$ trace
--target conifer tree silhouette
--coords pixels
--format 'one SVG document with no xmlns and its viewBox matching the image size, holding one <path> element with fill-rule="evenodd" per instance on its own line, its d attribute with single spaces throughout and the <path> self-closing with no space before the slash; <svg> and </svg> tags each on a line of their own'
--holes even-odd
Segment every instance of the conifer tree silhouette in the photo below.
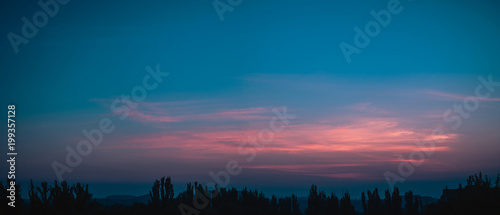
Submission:
<svg viewBox="0 0 500 215">
<path fill-rule="evenodd" d="M 392 201 L 391 194 L 389 190 L 385 190 L 385 196 L 383 202 L 384 206 L 383 204 L 383 210 L 384 214 L 390 214 L 392 210 Z"/>
<path fill-rule="evenodd" d="M 399 215 L 403 214 L 402 205 L 402 199 L 399 193 L 399 189 L 396 187 L 395 186 L 392 195 L 392 206 L 391 215 Z"/>
<path fill-rule="evenodd" d="M 338 197 L 333 194 L 335 193 L 330 193 L 332 194 L 328 197 L 327 198 L 326 209 L 325 214 L 330 215 L 338 215 L 339 213 L 339 201 Z"/>
<path fill-rule="evenodd" d="M 308 206 L 306 210 L 306 215 L 319 215 L 321 211 L 320 194 L 319 196 L 318 190 L 316 185 L 312 185 L 308 196 Z"/>
<path fill-rule="evenodd" d="M 362 192 L 361 199 L 363 209 L 363 213 L 364 215 L 368 214 L 367 204 L 366 201 L 366 197 L 364 192 Z"/>
<path fill-rule="evenodd" d="M 355 215 L 355 211 L 353 206 L 352 206 L 350 197 L 349 193 L 345 193 L 343 197 L 341 198 L 340 203 L 340 215 Z"/>
</svg>

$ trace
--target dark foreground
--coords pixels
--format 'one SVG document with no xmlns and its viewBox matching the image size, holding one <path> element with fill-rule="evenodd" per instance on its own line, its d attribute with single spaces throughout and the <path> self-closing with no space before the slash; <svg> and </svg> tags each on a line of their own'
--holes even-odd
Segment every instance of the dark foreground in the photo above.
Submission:
<svg viewBox="0 0 500 215">
<path fill-rule="evenodd" d="M 361 210 L 356 210 L 348 192 L 338 197 L 319 190 L 312 184 L 307 201 L 307 206 L 301 208 L 297 196 L 293 195 L 289 197 L 277 198 L 273 195 L 269 198 L 257 190 L 240 190 L 215 187 L 211 190 L 195 182 L 194 184 L 189 183 L 186 190 L 175 197 L 170 178 L 165 178 L 155 181 L 149 195 L 137 199 L 129 200 L 122 198 L 118 202 L 105 199 L 96 200 L 88 190 L 88 185 L 78 184 L 70 185 L 65 182 L 49 184 L 44 182 L 37 186 L 32 183 L 29 187 L 16 187 L 16 197 L 20 196 L 19 189 L 28 189 L 28 199 L 16 199 L 16 208 L 8 206 L 9 198 L 8 184 L 0 183 L 0 214 L 48 214 L 52 215 L 91 214 L 118 214 L 122 215 L 133 214 L 161 214 L 184 215 L 199 214 L 216 215 L 237 214 L 250 215 L 254 214 L 285 215 L 352 215 L 356 214 L 377 215 L 435 215 L 488 214 L 500 214 L 500 197 L 499 176 L 494 182 L 486 176 L 484 178 L 481 174 L 468 177 L 466 186 L 459 185 L 458 189 L 445 189 L 440 199 L 432 203 L 423 200 L 420 196 L 415 195 L 410 191 L 401 195 L 396 187 L 393 191 L 386 190 L 383 194 L 376 189 L 362 193 Z"/>
</svg>

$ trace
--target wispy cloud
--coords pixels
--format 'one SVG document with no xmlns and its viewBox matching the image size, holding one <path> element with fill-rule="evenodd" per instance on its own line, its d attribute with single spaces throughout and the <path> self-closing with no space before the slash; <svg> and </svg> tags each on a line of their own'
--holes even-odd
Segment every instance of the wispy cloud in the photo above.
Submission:
<svg viewBox="0 0 500 215">
<path fill-rule="evenodd" d="M 382 155 L 376 160 L 390 161 L 394 160 L 394 154 L 417 150 L 447 151 L 451 149 L 449 144 L 458 138 L 458 134 L 446 134 L 438 137 L 444 143 L 433 148 L 423 149 L 415 144 L 415 140 L 430 139 L 430 131 L 423 129 L 405 128 L 394 118 L 360 118 L 341 125 L 336 125 L 305 123 L 294 125 L 289 125 L 285 131 L 276 133 L 272 142 L 259 151 L 262 155 L 275 155 L 279 156 L 292 155 L 312 156 L 319 153 L 342 154 L 349 154 L 360 159 L 360 154 L 367 153 L 378 153 Z M 237 153 L 240 143 L 247 138 L 246 134 L 258 134 L 259 128 L 247 128 L 243 130 L 224 126 L 212 126 L 208 128 L 194 128 L 178 131 L 171 131 L 167 130 L 136 137 L 128 137 L 122 141 L 108 144 L 107 149 L 168 149 L 170 153 L 163 155 L 183 159 L 187 156 L 206 157 L 213 155 L 232 156 Z M 255 166 L 254 168 L 271 168 L 286 170 L 306 168 L 308 165 L 280 166 L 270 165 Z M 340 167 L 347 164 L 322 164 L 324 168 L 329 165 Z M 351 163 L 351 165 L 362 165 L 362 163 Z"/>
<path fill-rule="evenodd" d="M 384 109 L 376 107 L 376 106 L 369 102 L 365 102 L 367 103 L 360 103 L 350 106 L 351 109 L 356 111 L 372 113 L 381 114 L 389 114 L 390 112 Z"/>
<path fill-rule="evenodd" d="M 468 97 L 468 96 L 457 94 L 449 93 L 440 91 L 432 90 L 425 90 L 421 92 L 423 93 L 430 96 L 435 99 L 439 99 L 453 101 L 462 101 L 466 98 Z M 497 102 L 500 101 L 500 98 L 481 98 L 481 101 L 493 102 Z"/>
<path fill-rule="evenodd" d="M 225 110 L 220 112 L 208 113 L 193 114 L 183 115 L 170 115 L 170 113 L 167 109 L 163 110 L 156 109 L 155 111 L 151 110 L 147 111 L 139 110 L 134 110 L 131 114 L 131 118 L 134 120 L 144 122 L 180 122 L 189 121 L 212 120 L 236 120 L 234 121 L 243 120 L 264 120 L 270 117 L 260 115 L 258 114 L 269 113 L 269 109 L 261 107 L 256 108 L 233 109 Z"/>
<path fill-rule="evenodd" d="M 379 165 L 398 162 L 396 155 L 419 150 L 426 151 L 430 150 L 444 152 L 453 151 L 453 143 L 459 138 L 458 134 L 448 133 L 438 137 L 443 142 L 433 148 L 422 148 L 415 143 L 416 140 L 429 140 L 433 131 L 422 126 L 416 127 L 404 116 L 399 117 L 397 112 L 393 113 L 370 102 L 366 102 L 343 107 L 349 113 L 341 116 L 330 115 L 315 119 L 297 119 L 282 132 L 275 133 L 273 141 L 257 151 L 260 157 L 268 157 L 246 167 L 257 170 L 264 169 L 314 176 L 334 178 L 346 178 L 359 177 Z M 103 150 L 147 151 L 148 159 L 175 159 L 180 162 L 189 162 L 194 159 L 208 163 L 212 163 L 238 155 L 239 146 L 248 136 L 257 134 L 262 127 L 257 126 L 267 123 L 272 115 L 271 108 L 264 107 L 242 108 L 231 108 L 206 101 L 182 101 L 180 102 L 156 102 L 140 103 L 137 109 L 131 112 L 129 119 L 153 126 L 153 130 L 144 130 L 134 134 L 120 136 L 119 139 L 109 140 L 106 146 L 102 146 Z M 279 160 L 288 161 L 297 161 L 296 158 L 301 158 L 303 162 L 278 163 L 273 161 Z M 231 123 L 245 121 L 246 126 L 240 127 Z M 157 125 L 173 125 L 163 127 Z M 368 114 L 359 114 L 360 111 Z"/>
<path fill-rule="evenodd" d="M 213 104 L 215 102 L 213 101 L 190 100 L 192 101 L 180 101 L 158 102 L 141 102 L 137 103 L 137 108 L 130 109 L 129 119 L 146 123 L 173 122 L 200 121 L 240 121 L 263 120 L 269 120 L 269 113 L 271 113 L 271 108 L 265 107 L 237 108 L 228 108 L 222 109 Z M 108 107 L 111 101 L 106 99 L 92 99 L 91 101 L 97 102 L 107 107 Z"/>
</svg>

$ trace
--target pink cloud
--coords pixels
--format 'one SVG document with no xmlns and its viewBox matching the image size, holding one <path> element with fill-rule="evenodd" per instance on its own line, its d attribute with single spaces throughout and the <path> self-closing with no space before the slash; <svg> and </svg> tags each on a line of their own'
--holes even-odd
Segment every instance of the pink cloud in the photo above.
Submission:
<svg viewBox="0 0 500 215">
<path fill-rule="evenodd" d="M 338 164 L 293 164 L 287 165 L 289 164 L 281 165 L 254 165 L 244 166 L 245 168 L 258 169 L 271 169 L 284 171 L 297 172 L 307 172 L 307 170 L 320 168 L 335 167 L 346 167 L 361 166 L 364 164 L 349 164 L 342 163 Z"/>
<path fill-rule="evenodd" d="M 358 179 L 362 178 L 366 179 L 367 178 L 366 174 L 358 173 L 328 173 L 324 174 L 311 174 L 309 175 L 318 176 L 332 178 L 354 179 Z"/>
<path fill-rule="evenodd" d="M 267 158 L 256 164 L 248 164 L 243 167 L 253 169 L 267 169 L 307 175 L 336 178 L 346 178 L 360 176 L 360 170 L 382 164 L 398 162 L 396 156 L 400 154 L 406 154 L 412 151 L 437 151 L 444 152 L 453 150 L 453 144 L 460 136 L 450 133 L 435 137 L 443 142 L 432 148 L 421 148 L 414 141 L 431 139 L 432 130 L 427 128 L 416 128 L 404 122 L 404 118 L 386 117 L 389 112 L 375 107 L 370 103 L 360 103 L 349 108 L 360 111 L 385 115 L 385 117 L 369 117 L 351 116 L 330 120 L 326 118 L 316 121 L 305 122 L 297 120 L 292 122 L 282 131 L 274 133 L 274 139 L 269 143 L 262 144 L 263 148 L 258 150 L 258 156 Z M 198 121 L 258 121 L 258 126 L 249 125 L 244 128 L 216 123 L 205 126 L 176 127 L 172 130 L 167 127 L 159 132 L 158 127 L 152 132 L 139 135 L 121 136 L 117 139 L 108 141 L 102 148 L 110 150 L 130 150 L 144 153 L 140 156 L 149 159 L 174 159 L 179 162 L 190 162 L 194 160 L 210 163 L 217 161 L 223 162 L 234 158 L 243 160 L 248 156 L 238 153 L 239 145 L 250 136 L 256 136 L 260 129 L 268 127 L 268 123 L 272 116 L 272 109 L 263 107 L 249 108 L 238 108 L 222 110 L 211 108 L 206 108 L 198 102 L 181 103 L 140 103 L 138 109 L 131 112 L 129 119 L 146 123 L 175 122 Z M 284 164 L 270 161 L 274 159 L 286 161 L 294 161 L 294 164 Z M 303 158 L 307 163 L 295 162 L 297 158 Z"/>
<path fill-rule="evenodd" d="M 414 150 L 426 150 L 445 151 L 450 150 L 450 143 L 458 138 L 458 134 L 445 134 L 435 137 L 444 143 L 431 149 L 422 149 L 414 142 L 418 140 L 431 140 L 431 131 L 406 128 L 400 126 L 397 119 L 391 118 L 362 118 L 345 125 L 336 126 L 321 124 L 300 124 L 287 126 L 284 131 L 274 133 L 273 142 L 261 145 L 265 146 L 258 153 L 267 154 L 283 153 L 299 155 L 306 153 L 351 153 L 355 154 L 364 153 L 373 153 L 377 152 L 389 154 L 410 152 Z M 204 128 L 193 129 L 182 131 L 168 131 L 137 137 L 127 138 L 119 143 L 107 147 L 112 148 L 157 149 L 176 149 L 174 156 L 181 156 L 187 154 L 203 156 L 207 154 L 238 155 L 238 148 L 241 142 L 247 139 L 248 135 L 257 135 L 259 128 L 242 130 L 219 126 L 214 126 L 209 129 Z M 386 157 L 386 161 L 394 158 Z"/>
</svg>

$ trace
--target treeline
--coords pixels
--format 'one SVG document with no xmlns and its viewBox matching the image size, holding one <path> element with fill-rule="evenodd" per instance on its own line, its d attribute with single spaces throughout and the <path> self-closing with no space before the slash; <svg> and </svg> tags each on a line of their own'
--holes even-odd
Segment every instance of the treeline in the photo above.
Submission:
<svg viewBox="0 0 500 215">
<path fill-rule="evenodd" d="M 217 215 L 236 214 L 251 215 L 256 214 L 271 215 L 353 215 L 357 214 L 370 215 L 414 215 L 455 214 L 500 214 L 500 200 L 499 175 L 494 183 L 491 179 L 479 173 L 468 178 L 466 186 L 460 185 L 458 189 L 445 189 L 441 198 L 438 202 L 428 205 L 422 204 L 422 200 L 410 191 L 401 196 L 397 187 L 392 192 L 386 189 L 382 199 L 377 188 L 372 191 L 362 192 L 361 197 L 362 211 L 356 212 L 352 204 L 350 194 L 346 192 L 339 197 L 332 193 L 328 195 L 312 184 L 307 200 L 307 208 L 304 212 L 300 210 L 297 196 L 283 197 L 279 198 L 273 195 L 270 199 L 257 190 L 244 189 L 239 191 L 234 188 L 220 188 L 216 186 L 211 190 L 197 183 L 187 183 L 186 190 L 175 196 L 170 177 L 160 179 L 155 181 L 149 194 L 150 198 L 148 204 L 136 203 L 130 206 L 122 205 L 104 206 L 98 203 L 88 190 L 88 186 L 78 183 L 71 185 L 65 182 L 51 184 L 44 182 L 37 186 L 30 182 L 26 204 L 22 204 L 23 199 L 17 198 L 16 208 L 8 207 L 8 187 L 0 181 L 0 214 L 49 214 L 54 215 L 65 214 L 121 214 L 169 214 L 176 215 L 183 214 Z M 21 186 L 16 186 L 16 196 L 20 197 Z"/>
<path fill-rule="evenodd" d="M 89 214 L 93 214 L 95 209 L 98 205 L 92 194 L 89 193 L 88 186 L 78 183 L 71 185 L 64 181 L 59 184 L 56 180 L 53 185 L 49 185 L 47 182 L 43 182 L 38 186 L 36 188 L 31 180 L 28 192 L 29 207 L 23 205 L 24 200 L 20 198 L 21 188 L 18 184 L 15 190 L 15 207 L 8 206 L 8 202 L 12 199 L 6 198 L 9 194 L 8 187 L 9 183 L 4 186 L 3 182 L 0 182 L 0 203 L 1 201 L 0 211 L 9 212 L 5 214 Z"/>
<path fill-rule="evenodd" d="M 500 181 L 500 173 L 497 177 L 495 182 L 486 176 L 483 178 L 482 174 L 480 173 L 468 177 L 466 186 L 464 187 L 460 184 L 458 189 L 447 189 L 443 190 L 443 194 L 440 200 L 435 204 L 428 205 L 424 214 L 435 215 L 470 214 L 500 214 L 500 189 L 499 185 Z"/>
</svg>

